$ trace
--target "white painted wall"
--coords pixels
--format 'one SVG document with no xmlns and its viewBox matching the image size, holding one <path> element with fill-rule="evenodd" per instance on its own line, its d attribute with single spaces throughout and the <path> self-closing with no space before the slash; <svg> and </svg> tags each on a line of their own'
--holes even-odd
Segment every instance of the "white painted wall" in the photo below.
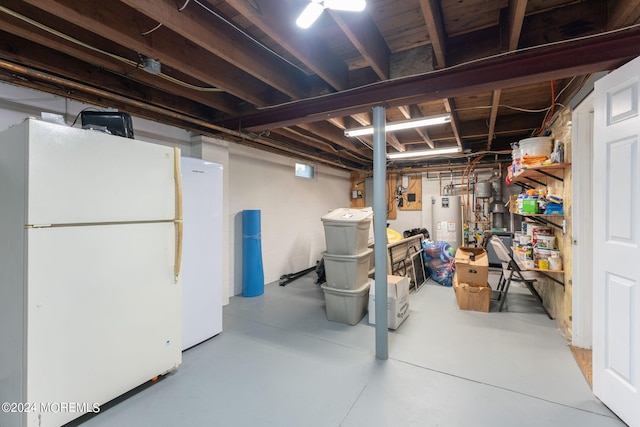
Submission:
<svg viewBox="0 0 640 427">
<path fill-rule="evenodd" d="M 283 274 L 294 273 L 316 265 L 326 247 L 321 217 L 335 208 L 349 207 L 349 194 L 350 184 L 349 173 L 317 165 L 317 180 L 310 180 L 294 177 L 295 160 L 234 144 L 229 149 L 230 189 L 231 196 L 229 211 L 232 259 L 231 272 L 233 280 L 233 294 L 240 294 L 242 289 L 242 211 L 256 209 L 261 211 L 262 250 L 265 279 L 267 283 L 278 280 Z"/>
</svg>

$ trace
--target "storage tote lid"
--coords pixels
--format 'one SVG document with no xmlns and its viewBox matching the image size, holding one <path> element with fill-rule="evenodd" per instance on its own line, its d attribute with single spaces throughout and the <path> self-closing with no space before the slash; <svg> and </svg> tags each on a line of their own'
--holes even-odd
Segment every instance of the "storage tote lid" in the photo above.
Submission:
<svg viewBox="0 0 640 427">
<path fill-rule="evenodd" d="M 369 209 L 358 209 L 342 208 L 338 208 L 329 213 L 321 218 L 323 222 L 324 221 L 335 221 L 357 223 L 365 221 L 370 221 L 373 216 L 373 212 Z"/>
</svg>

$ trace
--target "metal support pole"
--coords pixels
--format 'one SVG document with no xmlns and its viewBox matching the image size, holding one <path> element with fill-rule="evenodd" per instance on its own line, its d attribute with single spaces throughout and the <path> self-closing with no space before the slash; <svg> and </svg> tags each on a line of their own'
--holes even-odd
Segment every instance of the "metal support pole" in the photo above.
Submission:
<svg viewBox="0 0 640 427">
<path fill-rule="evenodd" d="M 375 106 L 373 110 L 373 146 L 373 162 L 374 170 L 373 174 L 374 210 L 374 229 L 375 293 L 377 297 L 375 301 L 375 326 L 376 358 L 382 360 L 388 359 L 387 279 L 387 242 L 386 227 L 387 215 L 386 192 L 386 140 L 385 133 L 386 111 L 384 106 Z"/>
</svg>

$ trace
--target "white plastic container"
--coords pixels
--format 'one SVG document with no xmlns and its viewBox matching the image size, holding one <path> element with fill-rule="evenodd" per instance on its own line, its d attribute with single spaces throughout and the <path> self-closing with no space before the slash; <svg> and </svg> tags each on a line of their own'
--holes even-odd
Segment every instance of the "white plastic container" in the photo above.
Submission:
<svg viewBox="0 0 640 427">
<path fill-rule="evenodd" d="M 521 158 L 524 158 L 526 156 L 543 156 L 550 157 L 553 147 L 553 139 L 550 137 L 536 137 L 524 139 L 519 142 L 519 146 L 521 151 Z"/>
<path fill-rule="evenodd" d="M 524 245 L 529 244 L 532 242 L 532 238 L 530 235 L 526 234 L 521 234 L 520 237 L 519 241 L 520 245 Z"/>
<path fill-rule="evenodd" d="M 355 255 L 366 251 L 369 243 L 369 232 L 373 215 L 370 210 L 359 209 L 339 208 L 322 217 L 325 233 L 327 253 L 337 255 Z"/>
<path fill-rule="evenodd" d="M 517 148 L 512 149 L 512 159 L 513 171 L 513 175 L 517 175 L 520 173 L 521 169 L 521 150 L 519 147 Z"/>
<path fill-rule="evenodd" d="M 332 288 L 326 285 L 321 286 L 324 292 L 326 313 L 328 320 L 354 325 L 360 322 L 364 317 L 367 311 L 369 296 L 369 289 L 371 285 L 371 281 L 367 281 L 364 285 L 357 289 L 353 290 L 343 290 Z"/>
<path fill-rule="evenodd" d="M 548 258 L 549 265 L 549 269 L 552 270 L 562 270 L 562 259 L 558 257 L 552 257 Z"/>
<path fill-rule="evenodd" d="M 371 248 L 357 255 L 336 255 L 323 252 L 326 278 L 326 283 L 330 288 L 353 290 L 359 288 L 368 281 L 368 276 L 371 256 L 373 252 Z"/>
<path fill-rule="evenodd" d="M 545 234 L 538 234 L 537 237 L 537 246 L 538 248 L 549 249 L 555 249 L 556 245 L 556 239 L 555 235 Z"/>
</svg>

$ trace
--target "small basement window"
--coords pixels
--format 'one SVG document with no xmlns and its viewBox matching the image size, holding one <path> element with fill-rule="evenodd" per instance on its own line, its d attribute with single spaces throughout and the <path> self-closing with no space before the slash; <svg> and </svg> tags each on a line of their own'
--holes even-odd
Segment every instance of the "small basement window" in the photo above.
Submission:
<svg viewBox="0 0 640 427">
<path fill-rule="evenodd" d="M 308 179 L 316 179 L 316 170 L 315 166 L 303 163 L 295 162 L 295 176 L 298 177 Z"/>
</svg>

